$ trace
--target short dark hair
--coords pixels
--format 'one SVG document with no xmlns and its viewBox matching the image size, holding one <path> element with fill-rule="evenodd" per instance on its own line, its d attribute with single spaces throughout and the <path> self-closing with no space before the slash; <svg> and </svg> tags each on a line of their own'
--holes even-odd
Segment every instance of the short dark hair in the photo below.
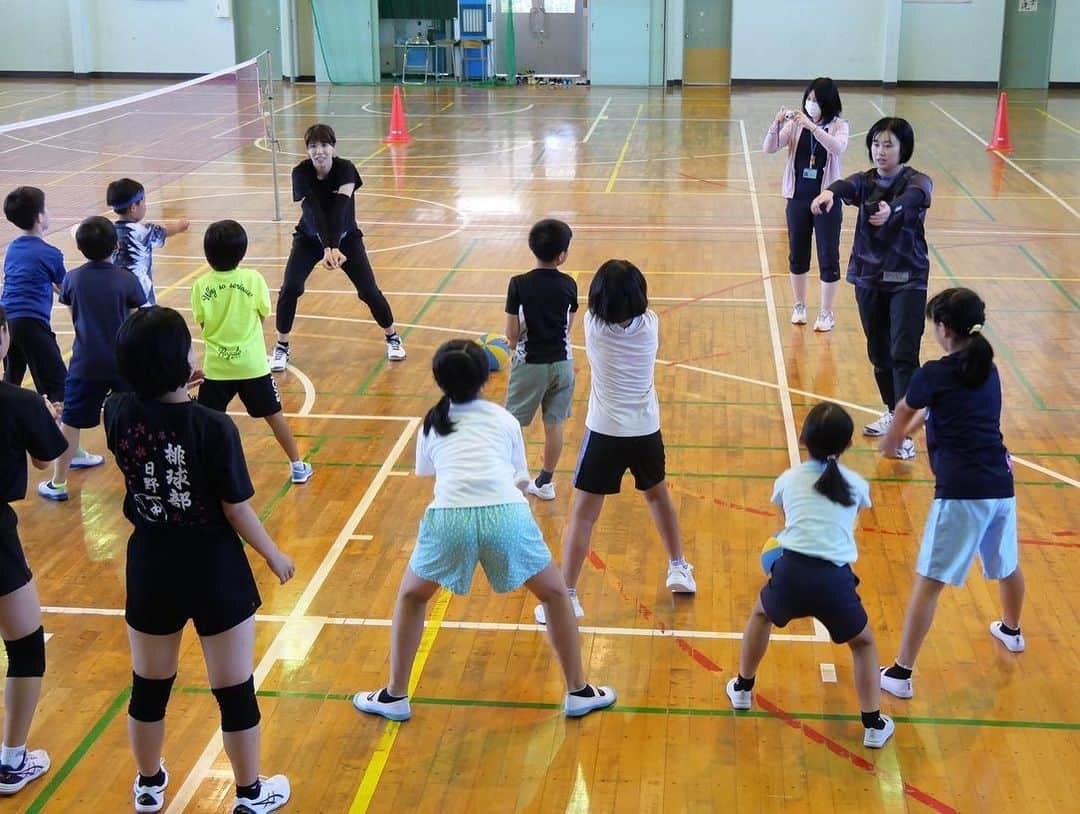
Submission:
<svg viewBox="0 0 1080 814">
<path fill-rule="evenodd" d="M 209 225 L 204 233 L 203 248 L 208 263 L 215 271 L 231 271 L 237 268 L 246 253 L 248 246 L 248 238 L 243 226 L 234 220 L 220 220 Z"/>
<path fill-rule="evenodd" d="M 309 127 L 306 131 L 304 137 L 304 142 L 306 147 L 314 143 L 319 143 L 328 144 L 332 146 L 336 145 L 336 136 L 333 128 L 329 125 L 322 123 L 318 123 Z"/>
<path fill-rule="evenodd" d="M 890 132 L 900 143 L 900 164 L 906 164 L 911 159 L 914 149 L 914 132 L 912 127 L 906 119 L 895 117 L 883 117 L 873 124 L 866 136 L 866 144 L 869 160 L 873 162 L 872 144 L 875 136 L 883 132 Z"/>
<path fill-rule="evenodd" d="M 545 219 L 538 222 L 531 228 L 528 239 L 530 249 L 539 261 L 546 263 L 551 263 L 562 253 L 568 251 L 573 234 L 570 226 L 561 220 L 553 219 Z"/>
<path fill-rule="evenodd" d="M 145 188 L 141 183 L 129 178 L 122 178 L 110 183 L 107 189 L 106 198 L 107 205 L 119 214 L 123 214 L 136 202 L 135 198 L 141 194 L 145 194 Z"/>
<path fill-rule="evenodd" d="M 612 259 L 605 262 L 597 271 L 590 285 L 588 297 L 588 308 L 598 319 L 609 324 L 626 322 L 645 313 L 648 307 L 647 283 L 643 274 L 634 264 L 627 260 Z"/>
<path fill-rule="evenodd" d="M 178 312 L 170 308 L 155 305 L 137 310 L 128 317 L 117 334 L 116 356 L 120 375 L 141 398 L 156 399 L 185 385 L 192 373 L 188 358 L 191 345 L 191 337 L 187 324 Z"/>
<path fill-rule="evenodd" d="M 41 189 L 29 186 L 20 186 L 11 191 L 5 198 L 4 205 L 4 212 L 6 219 L 22 230 L 31 230 L 35 226 L 38 216 L 45 212 L 45 195 Z"/>
<path fill-rule="evenodd" d="M 821 109 L 821 120 L 823 124 L 830 122 L 842 112 L 842 106 L 838 88 L 834 80 L 829 77 L 819 77 L 814 79 L 806 89 L 803 98 L 803 108 L 810 93 L 814 92 L 816 100 Z"/>
<path fill-rule="evenodd" d="M 76 231 L 75 237 L 78 248 L 89 261 L 102 261 L 109 257 L 115 250 L 117 246 L 117 234 L 114 224 L 106 218 L 99 216 L 92 216 L 82 221 Z"/>
</svg>

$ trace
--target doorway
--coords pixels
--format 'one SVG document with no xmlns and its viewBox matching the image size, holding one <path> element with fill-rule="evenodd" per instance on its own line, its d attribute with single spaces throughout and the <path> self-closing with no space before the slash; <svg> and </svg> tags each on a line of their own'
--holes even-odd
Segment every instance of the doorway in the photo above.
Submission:
<svg viewBox="0 0 1080 814">
<path fill-rule="evenodd" d="M 1049 83 L 1055 0 L 1006 0 L 1006 6 L 999 86 L 1003 88 L 1025 88 L 1046 89 Z"/>
<path fill-rule="evenodd" d="M 711 85 L 730 85 L 731 39 L 731 0 L 685 0 L 684 12 L 685 42 L 683 57 L 683 83 L 688 84 Z"/>
<path fill-rule="evenodd" d="M 273 79 L 280 79 L 283 73 L 280 6 L 279 2 L 268 2 L 264 0 L 233 0 L 232 6 L 236 60 L 240 62 L 247 60 L 266 50 L 270 50 L 273 69 L 276 75 Z"/>
</svg>

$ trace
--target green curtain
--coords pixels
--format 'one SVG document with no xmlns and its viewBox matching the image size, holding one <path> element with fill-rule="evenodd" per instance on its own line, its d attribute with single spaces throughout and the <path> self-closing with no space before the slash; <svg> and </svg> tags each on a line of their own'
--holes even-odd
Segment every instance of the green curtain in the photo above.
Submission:
<svg viewBox="0 0 1080 814">
<path fill-rule="evenodd" d="M 505 56 L 505 62 L 507 74 L 507 83 L 512 86 L 514 85 L 517 72 L 516 53 L 516 40 L 514 24 L 514 13 L 507 13 Z"/>
<path fill-rule="evenodd" d="M 379 0 L 378 8 L 381 19 L 424 19 L 439 20 L 457 18 L 458 10 L 457 0 Z"/>
</svg>

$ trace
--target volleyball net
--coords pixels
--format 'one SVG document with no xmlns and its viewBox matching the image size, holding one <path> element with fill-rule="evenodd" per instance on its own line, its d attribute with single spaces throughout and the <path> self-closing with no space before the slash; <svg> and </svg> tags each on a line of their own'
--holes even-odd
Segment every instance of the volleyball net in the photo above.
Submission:
<svg viewBox="0 0 1080 814">
<path fill-rule="evenodd" d="M 207 75 L 143 93 L 61 113 L 0 125 L 0 195 L 22 184 L 43 188 L 51 217 L 50 232 L 69 228 L 89 215 L 106 213 L 105 192 L 110 181 L 123 177 L 135 178 L 149 191 L 158 190 L 215 161 L 247 176 L 270 172 L 273 179 L 275 219 L 280 219 L 272 73 L 267 52 L 254 58 Z M 0 246 L 15 238 L 14 228 L 0 230 Z M 247 150 L 241 157 L 232 154 L 255 143 L 262 150 Z"/>
</svg>

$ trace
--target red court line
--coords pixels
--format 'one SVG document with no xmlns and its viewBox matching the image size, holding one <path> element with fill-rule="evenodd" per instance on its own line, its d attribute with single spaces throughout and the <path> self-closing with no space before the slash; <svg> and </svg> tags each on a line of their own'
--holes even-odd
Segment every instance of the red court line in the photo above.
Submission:
<svg viewBox="0 0 1080 814">
<path fill-rule="evenodd" d="M 776 512 L 772 510 L 764 510 L 736 503 L 719 498 L 709 497 L 693 491 L 682 488 L 669 481 L 668 485 L 670 490 L 702 500 L 711 501 L 716 505 L 721 507 L 749 513 L 757 516 L 773 518 L 779 517 Z"/>
</svg>

